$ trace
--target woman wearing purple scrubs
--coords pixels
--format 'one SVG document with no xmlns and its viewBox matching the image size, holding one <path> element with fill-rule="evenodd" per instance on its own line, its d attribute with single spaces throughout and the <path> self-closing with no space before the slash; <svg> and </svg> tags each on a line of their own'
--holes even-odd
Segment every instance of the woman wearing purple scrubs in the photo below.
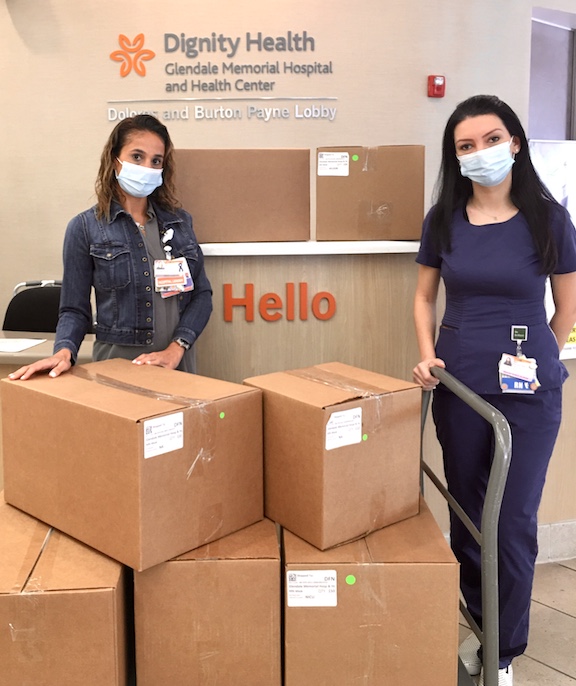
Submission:
<svg viewBox="0 0 576 686">
<path fill-rule="evenodd" d="M 431 366 L 441 366 L 502 412 L 512 431 L 512 459 L 502 505 L 499 528 L 500 686 L 513 686 L 512 659 L 523 653 L 527 644 L 531 592 L 537 551 L 537 514 L 547 469 L 561 421 L 562 385 L 568 374 L 558 355 L 576 320 L 576 233 L 567 211 L 556 203 L 538 177 L 531 162 L 525 132 L 515 112 L 497 97 L 480 95 L 460 103 L 446 124 L 436 202 L 426 217 L 418 259 L 419 269 L 414 311 L 421 360 L 414 370 L 414 380 L 427 390 L 434 390 L 433 413 L 449 490 L 479 528 L 493 451 L 491 426 L 429 374 Z M 480 548 L 457 517 L 451 516 L 451 544 L 461 564 L 461 588 L 471 615 L 482 628 Z M 460 655 L 470 674 L 479 674 L 483 685 L 480 644 L 473 633 L 460 647 Z M 446 309 L 436 337 L 436 304 L 440 278 L 446 287 Z M 544 304 L 545 283 L 550 278 L 556 313 L 548 323 Z"/>
</svg>

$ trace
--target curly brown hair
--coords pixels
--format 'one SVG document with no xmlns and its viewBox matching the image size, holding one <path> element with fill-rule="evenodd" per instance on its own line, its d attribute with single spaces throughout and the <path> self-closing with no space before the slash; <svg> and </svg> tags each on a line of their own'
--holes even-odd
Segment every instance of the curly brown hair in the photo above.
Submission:
<svg viewBox="0 0 576 686">
<path fill-rule="evenodd" d="M 173 145 L 166 127 L 154 116 L 146 114 L 141 114 L 123 120 L 117 124 L 111 133 L 102 153 L 99 170 L 96 181 L 97 213 L 100 218 L 110 219 L 110 210 L 112 201 L 122 202 L 122 192 L 116 179 L 115 166 L 116 159 L 132 134 L 138 131 L 149 131 L 159 136 L 164 143 L 165 149 L 162 174 L 163 182 L 150 196 L 159 207 L 171 212 L 181 205 L 175 197 L 175 189 L 173 181 L 174 171 Z"/>
</svg>

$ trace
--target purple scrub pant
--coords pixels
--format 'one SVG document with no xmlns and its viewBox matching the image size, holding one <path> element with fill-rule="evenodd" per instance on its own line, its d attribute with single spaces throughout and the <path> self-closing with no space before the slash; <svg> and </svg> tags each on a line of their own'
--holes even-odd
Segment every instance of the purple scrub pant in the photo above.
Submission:
<svg viewBox="0 0 576 686">
<path fill-rule="evenodd" d="M 537 515 L 548 466 L 561 421 L 562 389 L 558 388 L 529 395 L 487 395 L 483 398 L 503 413 L 510 425 L 512 437 L 512 457 L 499 520 L 499 599 L 500 669 L 508 666 L 513 658 L 524 653 L 528 639 L 530 603 L 537 550 Z M 432 409 L 437 435 L 443 451 L 444 465 L 448 488 L 476 525 L 480 529 L 482 509 L 494 447 L 493 432 L 489 423 L 448 390 L 438 388 L 434 393 Z M 479 546 L 459 519 L 451 513 L 451 545 L 461 565 L 461 589 L 471 615 L 482 628 L 480 553 Z"/>
</svg>

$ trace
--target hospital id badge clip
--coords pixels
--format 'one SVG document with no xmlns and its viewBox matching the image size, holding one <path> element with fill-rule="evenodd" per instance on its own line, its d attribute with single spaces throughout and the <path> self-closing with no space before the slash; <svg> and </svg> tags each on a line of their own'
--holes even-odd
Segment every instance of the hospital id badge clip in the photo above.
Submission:
<svg viewBox="0 0 576 686">
<path fill-rule="evenodd" d="M 527 340 L 528 334 L 528 326 L 512 326 L 511 331 L 511 339 L 517 343 L 517 348 L 516 355 L 512 355 L 507 353 L 503 353 L 499 363 L 499 384 L 503 393 L 512 393 L 533 394 L 540 385 L 537 378 L 537 364 L 535 358 L 527 358 L 522 352 L 522 342 Z"/>
</svg>

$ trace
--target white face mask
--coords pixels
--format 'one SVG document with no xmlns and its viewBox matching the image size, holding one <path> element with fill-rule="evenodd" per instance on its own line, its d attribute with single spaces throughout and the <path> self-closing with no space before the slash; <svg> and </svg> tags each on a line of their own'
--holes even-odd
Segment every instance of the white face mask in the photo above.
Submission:
<svg viewBox="0 0 576 686">
<path fill-rule="evenodd" d="M 504 180 L 510 171 L 514 162 L 514 158 L 511 151 L 511 147 L 513 140 L 511 140 L 491 147 L 457 157 L 459 163 L 462 176 L 466 177 L 480 185 L 489 187 L 498 185 Z"/>
<path fill-rule="evenodd" d="M 154 169 L 144 166 L 122 161 L 117 158 L 122 166 L 121 172 L 116 175 L 118 182 L 123 191 L 131 196 L 141 198 L 149 196 L 152 192 L 162 184 L 162 169 Z"/>
</svg>

